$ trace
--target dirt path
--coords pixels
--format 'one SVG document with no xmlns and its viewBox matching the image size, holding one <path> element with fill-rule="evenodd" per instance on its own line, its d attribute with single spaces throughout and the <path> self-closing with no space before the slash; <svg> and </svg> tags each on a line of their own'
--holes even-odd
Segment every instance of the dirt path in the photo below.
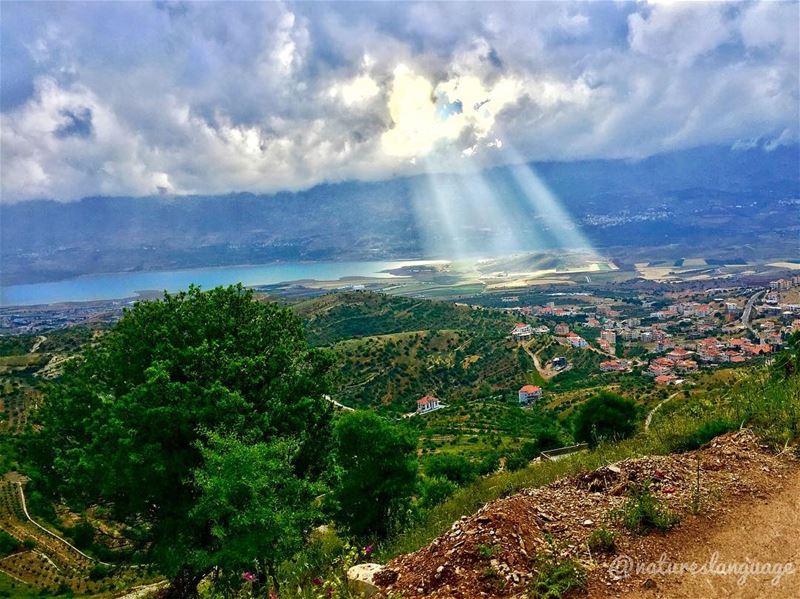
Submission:
<svg viewBox="0 0 800 599">
<path fill-rule="evenodd" d="M 681 393 L 679 392 L 675 392 L 657 404 L 648 414 L 645 421 L 644 426 L 644 431 L 648 432 L 652 419 L 655 414 L 662 406 L 676 397 Z"/>
<path fill-rule="evenodd" d="M 47 337 L 42 335 L 43 336 L 38 336 L 34 344 L 31 348 L 29 353 L 35 353 L 39 348 L 47 339 Z"/>
<path fill-rule="evenodd" d="M 707 564 L 716 556 L 716 564 L 721 568 L 729 564 L 744 568 L 747 564 L 769 566 L 771 573 L 740 578 L 739 574 L 707 575 L 665 574 L 652 576 L 653 588 L 644 587 L 622 596 L 626 599 L 718 599 L 755 599 L 759 598 L 782 599 L 795 599 L 800 596 L 800 471 L 796 470 L 782 480 L 775 479 L 776 491 L 768 496 L 741 498 L 740 504 L 720 520 L 688 530 L 667 540 L 662 549 L 669 562 Z M 780 571 L 783 575 L 773 576 Z"/>
</svg>

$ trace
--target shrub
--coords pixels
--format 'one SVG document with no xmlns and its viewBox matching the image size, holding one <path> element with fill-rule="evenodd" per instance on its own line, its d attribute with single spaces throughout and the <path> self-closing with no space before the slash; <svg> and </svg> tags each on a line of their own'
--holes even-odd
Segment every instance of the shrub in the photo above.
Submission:
<svg viewBox="0 0 800 599">
<path fill-rule="evenodd" d="M 477 547 L 477 555 L 483 559 L 489 559 L 493 556 L 495 551 L 495 547 L 490 545 L 480 544 Z"/>
<path fill-rule="evenodd" d="M 427 509 L 439 504 L 450 496 L 458 488 L 455 483 L 443 477 L 425 477 L 421 479 L 419 486 L 419 503 L 421 507 Z"/>
<path fill-rule="evenodd" d="M 725 418 L 716 418 L 704 422 L 699 428 L 693 429 L 682 435 L 680 435 L 673 439 L 671 443 L 675 451 L 689 451 L 699 447 L 716 437 L 737 428 L 737 423 Z"/>
<path fill-rule="evenodd" d="M 94 540 L 94 529 L 86 520 L 82 520 L 66 532 L 75 546 L 81 549 L 85 549 L 90 546 L 91 546 Z"/>
<path fill-rule="evenodd" d="M 616 550 L 615 541 L 615 534 L 603 526 L 592 531 L 587 541 L 590 551 L 594 553 L 612 553 Z"/>
<path fill-rule="evenodd" d="M 0 556 L 6 556 L 16 551 L 20 544 L 16 539 L 4 531 L 0 530 Z"/>
<path fill-rule="evenodd" d="M 110 573 L 109 567 L 103 564 L 99 563 L 95 563 L 92 567 L 89 573 L 89 579 L 95 582 L 107 577 Z"/>
<path fill-rule="evenodd" d="M 516 451 L 509 454 L 506 459 L 505 466 L 507 470 L 512 471 L 516 471 L 521 469 L 525 467 L 529 463 L 529 459 L 524 455 L 522 451 Z"/>
<path fill-rule="evenodd" d="M 437 454 L 429 458 L 425 466 L 425 471 L 428 476 L 435 477 L 442 477 L 447 479 L 458 485 L 463 485 L 475 479 L 477 473 L 475 466 L 464 456 L 453 454 Z"/>
<path fill-rule="evenodd" d="M 661 501 L 652 494 L 648 484 L 633 487 L 627 501 L 615 514 L 625 527 L 638 534 L 645 534 L 653 530 L 665 531 L 671 529 L 678 521 L 678 517 L 663 505 Z"/>
<path fill-rule="evenodd" d="M 577 415 L 575 426 L 575 439 L 580 442 L 586 442 L 594 446 L 601 440 L 617 440 L 631 436 L 635 430 L 637 410 L 634 402 L 614 393 L 602 391 L 586 402 L 580 409 Z"/>
<path fill-rule="evenodd" d="M 557 555 L 539 557 L 536 562 L 537 575 L 532 584 L 530 591 L 531 597 L 535 599 L 560 599 L 574 593 L 585 592 L 587 587 L 587 578 L 585 570 L 576 560 L 570 559 L 559 560 Z"/>
</svg>

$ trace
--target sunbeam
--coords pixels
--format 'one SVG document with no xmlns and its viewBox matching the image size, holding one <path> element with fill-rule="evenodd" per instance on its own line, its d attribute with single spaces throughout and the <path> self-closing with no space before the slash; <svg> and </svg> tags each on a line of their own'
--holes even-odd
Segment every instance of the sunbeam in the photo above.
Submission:
<svg viewBox="0 0 800 599">
<path fill-rule="evenodd" d="M 587 252 L 593 256 L 597 255 L 589 240 L 585 237 L 578 226 L 569 214 L 562 206 L 558 199 L 536 173 L 531 165 L 526 164 L 520 155 L 514 150 L 506 146 L 503 151 L 509 156 L 507 169 L 512 180 L 532 210 L 541 217 L 548 229 L 560 248 L 568 250 Z"/>
</svg>

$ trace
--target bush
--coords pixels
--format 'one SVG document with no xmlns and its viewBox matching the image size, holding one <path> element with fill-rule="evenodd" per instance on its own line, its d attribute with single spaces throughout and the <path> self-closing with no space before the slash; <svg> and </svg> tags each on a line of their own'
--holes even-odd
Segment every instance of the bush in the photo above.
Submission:
<svg viewBox="0 0 800 599">
<path fill-rule="evenodd" d="M 698 448 L 717 436 L 738 428 L 736 423 L 728 419 L 720 418 L 716 418 L 705 422 L 698 428 L 681 435 L 673 439 L 671 444 L 675 451 L 689 451 Z"/>
<path fill-rule="evenodd" d="M 612 553 L 616 550 L 615 541 L 615 534 L 604 527 L 601 527 L 594 530 L 590 535 L 587 542 L 590 551 L 594 553 Z"/>
<path fill-rule="evenodd" d="M 493 451 L 485 455 L 477 466 L 477 472 L 481 475 L 486 475 L 494 473 L 499 467 L 500 456 L 497 452 Z"/>
<path fill-rule="evenodd" d="M 15 552 L 19 548 L 20 544 L 16 539 L 4 531 L 0 530 L 0 556 L 5 556 L 9 555 Z"/>
<path fill-rule="evenodd" d="M 469 460 L 463 456 L 454 454 L 436 454 L 428 459 L 425 465 L 425 473 L 431 477 L 443 477 L 458 485 L 463 485 L 474 480 L 477 474 L 475 466 Z"/>
<path fill-rule="evenodd" d="M 546 557 L 540 557 L 536 564 L 537 575 L 532 584 L 530 591 L 531 597 L 535 599 L 560 599 L 574 593 L 585 592 L 587 587 L 587 577 L 585 571 L 577 561 L 572 559 L 559 560 L 556 555 Z"/>
<path fill-rule="evenodd" d="M 506 469 L 513 472 L 521 469 L 528 465 L 529 461 L 530 461 L 524 454 L 521 450 L 518 450 L 509 454 L 506 459 L 505 465 Z"/>
<path fill-rule="evenodd" d="M 428 509 L 442 502 L 450 496 L 458 488 L 456 484 L 444 477 L 425 477 L 421 479 L 419 487 L 419 503 L 422 508 Z"/>
<path fill-rule="evenodd" d="M 80 549 L 85 549 L 91 546 L 94 540 L 94 528 L 85 520 L 81 520 L 81 521 L 67 531 L 66 530 L 67 535 L 72 541 L 74 545 Z"/>
<path fill-rule="evenodd" d="M 648 484 L 633 487 L 627 501 L 615 514 L 625 527 L 638 534 L 646 534 L 653 530 L 666 531 L 672 528 L 678 521 L 678 517 L 664 506 L 662 502 L 652 494 Z"/>
<path fill-rule="evenodd" d="M 588 442 L 592 447 L 602 440 L 618 440 L 631 436 L 636 428 L 637 409 L 635 403 L 615 393 L 603 391 L 593 397 L 583 405 L 577 415 L 575 426 L 575 439 L 580 442 Z"/>
<path fill-rule="evenodd" d="M 95 563 L 92 567 L 89 573 L 89 579 L 95 582 L 105 578 L 110 574 L 110 568 L 103 564 L 99 563 Z"/>
</svg>

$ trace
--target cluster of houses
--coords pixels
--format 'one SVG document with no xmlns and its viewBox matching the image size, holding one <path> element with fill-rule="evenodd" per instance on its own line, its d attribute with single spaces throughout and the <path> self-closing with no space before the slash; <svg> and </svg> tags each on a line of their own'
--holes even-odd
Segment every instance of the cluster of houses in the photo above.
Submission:
<svg viewBox="0 0 800 599">
<path fill-rule="evenodd" d="M 602 372 L 627 372 L 631 370 L 632 364 L 630 360 L 622 359 L 615 359 L 601 362 L 599 366 Z"/>
<path fill-rule="evenodd" d="M 779 335 L 770 337 L 772 345 L 763 341 L 757 344 L 743 338 L 735 338 L 727 340 L 720 340 L 713 337 L 703 339 L 697 342 L 696 349 L 698 357 L 704 361 L 718 363 L 724 362 L 741 363 L 752 357 L 770 353 L 783 343 Z"/>
</svg>

